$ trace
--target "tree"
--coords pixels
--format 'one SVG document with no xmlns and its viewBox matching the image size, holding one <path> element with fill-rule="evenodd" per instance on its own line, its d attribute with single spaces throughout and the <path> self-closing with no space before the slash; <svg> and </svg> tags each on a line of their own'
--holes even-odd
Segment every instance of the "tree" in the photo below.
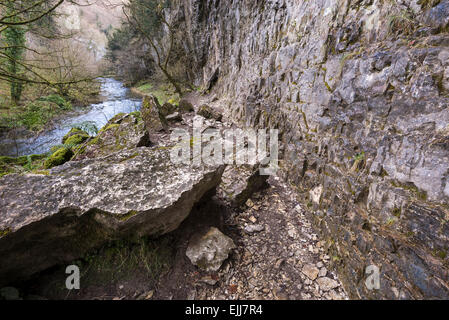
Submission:
<svg viewBox="0 0 449 320">
<path fill-rule="evenodd" d="M 128 4 L 124 7 L 123 11 L 129 25 L 133 26 L 145 40 L 147 40 L 156 57 L 156 64 L 168 80 L 174 87 L 178 94 L 182 96 L 182 91 L 181 87 L 169 70 L 169 64 L 172 57 L 176 34 L 173 25 L 167 19 L 165 15 L 165 9 L 169 7 L 169 2 L 165 0 L 130 0 Z M 163 46 L 164 27 L 168 33 L 169 41 L 166 47 Z"/>
<path fill-rule="evenodd" d="M 56 61 L 62 61 L 56 57 L 61 53 L 49 47 L 47 52 L 42 52 L 35 48 L 30 47 L 26 45 L 26 34 L 29 32 L 37 33 L 41 30 L 40 36 L 50 41 L 55 39 L 68 38 L 56 31 L 57 28 L 53 22 L 52 17 L 58 15 L 55 10 L 65 2 L 73 2 L 70 0 L 0 0 L 0 62 L 0 79 L 9 82 L 11 89 L 11 99 L 15 105 L 19 102 L 22 91 L 25 84 L 42 84 L 46 86 L 59 87 L 94 80 L 91 78 L 75 77 L 64 77 L 64 79 L 53 79 L 48 77 L 47 66 L 43 61 L 46 61 L 50 58 Z M 55 68 L 67 69 L 67 65 L 51 66 Z M 30 62 L 26 60 L 26 56 L 33 54 L 33 58 Z M 42 59 L 34 59 L 39 55 Z"/>
<path fill-rule="evenodd" d="M 12 75 L 10 84 L 11 99 L 15 105 L 20 101 L 23 87 L 23 80 L 19 79 L 22 68 L 19 62 L 23 58 L 25 42 L 25 30 L 23 26 L 19 25 L 13 25 L 5 30 L 4 34 L 6 47 L 4 51 L 6 58 L 6 70 Z M 14 13 L 12 6 L 8 6 L 6 12 L 10 15 Z M 16 22 L 19 21 L 16 15 L 6 21 Z"/>
</svg>

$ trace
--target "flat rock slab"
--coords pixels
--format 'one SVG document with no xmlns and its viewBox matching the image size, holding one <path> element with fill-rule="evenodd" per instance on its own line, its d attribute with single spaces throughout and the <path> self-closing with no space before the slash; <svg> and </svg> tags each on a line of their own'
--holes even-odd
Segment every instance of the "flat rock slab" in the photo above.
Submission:
<svg viewBox="0 0 449 320">
<path fill-rule="evenodd" d="M 170 160 L 170 150 L 166 148 L 152 148 L 143 147 L 132 150 L 124 150 L 103 158 L 69 162 L 50 171 L 48 175 L 7 175 L 0 179 L 0 263 L 0 285 L 28 276 L 57 264 L 73 260 L 83 256 L 88 250 L 103 244 L 108 240 L 123 238 L 137 238 L 143 236 L 158 236 L 174 230 L 189 214 L 194 204 L 200 200 L 204 194 L 219 185 L 224 168 L 220 166 L 194 168 L 189 166 L 172 164 Z"/>
</svg>

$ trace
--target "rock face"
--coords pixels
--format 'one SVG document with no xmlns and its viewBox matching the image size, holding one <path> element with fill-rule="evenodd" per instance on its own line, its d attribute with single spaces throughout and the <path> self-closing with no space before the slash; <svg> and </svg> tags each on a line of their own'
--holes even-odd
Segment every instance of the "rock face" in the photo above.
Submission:
<svg viewBox="0 0 449 320">
<path fill-rule="evenodd" d="M 297 187 L 302 200 L 310 209 L 307 213 L 317 231 L 326 238 L 328 255 L 334 257 L 333 265 L 351 298 L 449 298 L 449 179 L 449 97 L 449 36 L 447 32 L 449 1 L 388 1 L 298 0 L 217 2 L 202 0 L 192 0 L 187 2 L 175 1 L 173 5 L 184 13 L 179 17 L 185 31 L 185 44 L 192 59 L 191 72 L 197 75 L 196 85 L 210 89 L 211 96 L 224 97 L 220 102 L 230 119 L 255 128 L 278 128 L 281 132 L 284 159 L 280 162 L 286 178 Z M 366 268 L 375 264 L 380 270 L 380 290 L 370 290 L 365 286 Z"/>
<path fill-rule="evenodd" d="M 193 236 L 189 243 L 186 253 L 187 256 L 193 264 L 206 271 L 213 272 L 219 270 L 222 264 L 228 257 L 231 250 L 235 248 L 234 242 L 216 228 L 212 227 L 205 235 L 197 235 Z"/>
<path fill-rule="evenodd" d="M 219 166 L 192 167 L 171 164 L 169 150 L 161 148 L 140 148 L 121 151 L 99 159 L 90 159 L 79 161 L 71 161 L 51 170 L 48 175 L 22 175 L 12 174 L 0 178 L 0 263 L 0 287 L 4 284 L 30 275 L 59 263 L 63 263 L 80 257 L 88 250 L 103 244 L 107 240 L 129 237 L 134 238 L 146 235 L 157 236 L 174 230 L 189 214 L 193 205 L 201 199 L 204 194 L 219 184 L 224 168 Z"/>
</svg>

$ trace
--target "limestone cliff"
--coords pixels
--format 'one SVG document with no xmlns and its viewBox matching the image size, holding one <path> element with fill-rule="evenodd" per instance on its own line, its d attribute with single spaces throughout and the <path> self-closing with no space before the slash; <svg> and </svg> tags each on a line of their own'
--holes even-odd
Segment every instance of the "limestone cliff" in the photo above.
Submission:
<svg viewBox="0 0 449 320">
<path fill-rule="evenodd" d="M 282 168 L 287 179 L 296 186 L 309 210 L 309 215 L 316 229 L 325 236 L 330 255 L 347 291 L 352 298 L 449 298 L 449 292 L 449 111 L 448 107 L 449 97 L 449 1 L 325 0 L 308 1 L 304 0 L 180 0 L 171 2 L 177 17 L 185 28 L 184 44 L 192 58 L 190 68 L 198 84 L 218 98 L 218 103 L 230 118 L 248 126 L 280 128 L 283 150 Z M 365 269 L 369 264 L 380 267 L 380 290 L 367 290 Z"/>
</svg>

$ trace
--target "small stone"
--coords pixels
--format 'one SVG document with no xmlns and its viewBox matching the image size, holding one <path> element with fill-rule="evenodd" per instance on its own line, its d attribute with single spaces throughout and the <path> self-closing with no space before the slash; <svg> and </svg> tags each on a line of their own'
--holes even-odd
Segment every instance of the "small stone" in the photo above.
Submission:
<svg viewBox="0 0 449 320">
<path fill-rule="evenodd" d="M 340 284 L 336 281 L 327 277 L 322 277 L 317 279 L 317 282 L 321 290 L 326 291 L 328 291 L 337 288 L 339 285 Z"/>
<path fill-rule="evenodd" d="M 245 204 L 247 205 L 245 206 L 251 207 L 255 206 L 254 205 L 253 201 L 250 199 L 248 199 Z"/>
<path fill-rule="evenodd" d="M 213 286 L 218 282 L 218 280 L 213 278 L 210 276 L 206 276 L 202 278 L 198 281 L 204 283 L 208 285 Z"/>
<path fill-rule="evenodd" d="M 248 234 L 260 232 L 264 230 L 266 228 L 262 225 L 258 224 L 250 224 L 246 226 L 245 226 L 244 230 L 246 231 L 244 232 L 250 233 Z"/>
<path fill-rule="evenodd" d="M 314 280 L 318 277 L 319 271 L 319 270 L 317 267 L 312 264 L 306 264 L 302 269 L 302 273 L 306 275 L 310 280 Z"/>
<path fill-rule="evenodd" d="M 320 269 L 319 273 L 319 277 L 325 277 L 327 273 L 327 269 L 324 267 Z"/>
<path fill-rule="evenodd" d="M 249 219 L 252 223 L 256 223 L 257 221 L 257 219 L 253 216 L 252 215 Z"/>
<path fill-rule="evenodd" d="M 178 122 L 183 120 L 182 117 L 179 112 L 176 112 L 166 116 L 166 120 L 169 121 L 171 121 Z"/>
</svg>

